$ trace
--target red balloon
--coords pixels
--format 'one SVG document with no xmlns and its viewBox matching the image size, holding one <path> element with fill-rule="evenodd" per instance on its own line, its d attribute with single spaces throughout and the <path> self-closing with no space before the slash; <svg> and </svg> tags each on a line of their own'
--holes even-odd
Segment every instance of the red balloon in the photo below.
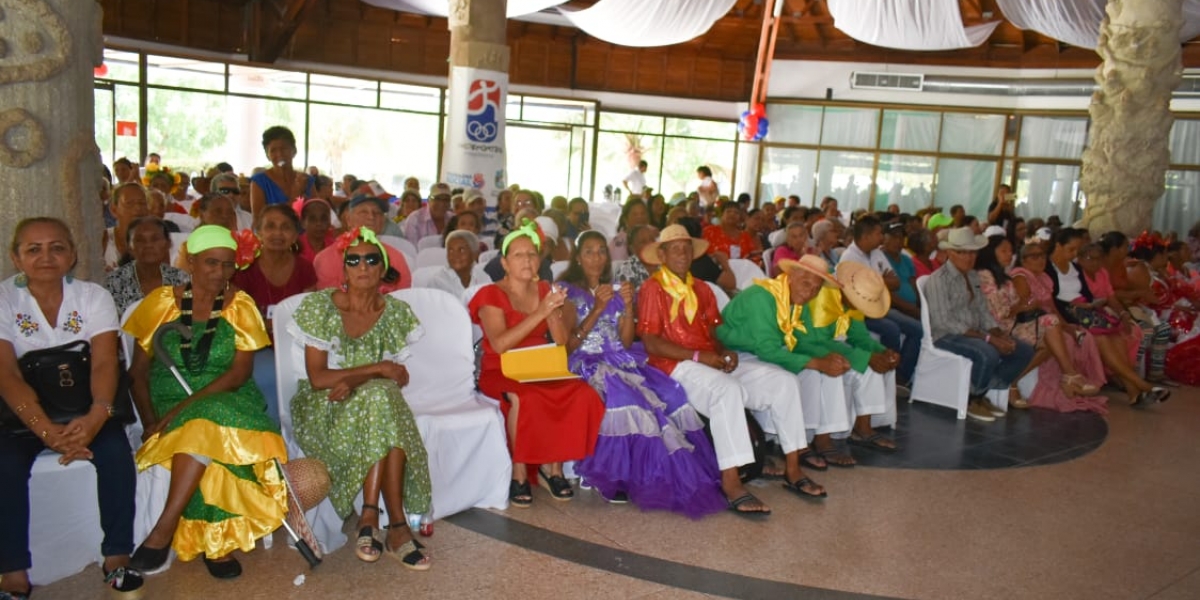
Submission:
<svg viewBox="0 0 1200 600">
<path fill-rule="evenodd" d="M 103 64 L 98 67 L 94 67 L 94 77 L 103 77 L 107 76 L 108 72 L 108 68 L 106 64 Z"/>
<path fill-rule="evenodd" d="M 756 103 L 752 105 L 751 114 L 757 117 L 761 117 L 765 115 L 765 106 L 761 103 Z"/>
</svg>

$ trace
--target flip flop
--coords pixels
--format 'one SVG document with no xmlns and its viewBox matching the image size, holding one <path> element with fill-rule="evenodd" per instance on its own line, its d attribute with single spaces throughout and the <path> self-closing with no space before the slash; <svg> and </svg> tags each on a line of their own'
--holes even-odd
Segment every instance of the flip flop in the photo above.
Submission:
<svg viewBox="0 0 1200 600">
<path fill-rule="evenodd" d="M 880 440 L 888 439 L 882 434 L 877 432 L 865 438 L 860 437 L 856 434 L 852 432 L 848 440 L 849 445 L 861 447 L 885 453 L 892 453 L 896 452 L 897 448 L 888 446 L 881 444 Z"/>
<path fill-rule="evenodd" d="M 803 466 L 809 469 L 817 471 L 825 471 L 828 469 L 828 465 L 820 454 L 814 451 L 810 451 L 800 455 L 799 459 Z M 815 462 L 817 459 L 821 459 L 820 463 Z"/>
<path fill-rule="evenodd" d="M 739 508 L 749 502 L 758 502 L 762 504 L 760 500 L 751 494 L 747 493 L 733 500 L 728 500 L 728 509 L 741 516 L 747 518 L 758 518 L 765 517 L 771 514 L 771 510 L 763 511 L 744 511 Z"/>
<path fill-rule="evenodd" d="M 835 447 L 827 450 L 823 450 L 813 449 L 812 451 L 824 459 L 828 466 L 833 467 L 847 469 L 852 468 L 857 464 L 855 463 L 843 464 L 831 459 L 831 457 L 847 457 L 853 460 L 853 456 L 848 453 L 843 453 Z"/>
<path fill-rule="evenodd" d="M 827 491 L 823 490 L 818 494 L 812 493 L 804 489 L 806 485 L 819 485 L 808 477 L 804 477 L 794 482 L 784 482 L 783 487 L 787 490 L 798 496 L 807 500 L 822 500 L 828 496 Z"/>
</svg>

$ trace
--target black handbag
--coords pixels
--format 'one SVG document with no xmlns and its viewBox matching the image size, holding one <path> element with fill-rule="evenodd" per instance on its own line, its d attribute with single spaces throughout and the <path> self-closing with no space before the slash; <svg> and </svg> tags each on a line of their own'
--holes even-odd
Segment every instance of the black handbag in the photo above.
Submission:
<svg viewBox="0 0 1200 600">
<path fill-rule="evenodd" d="M 25 381 L 37 395 L 39 404 L 49 420 L 56 424 L 64 424 L 89 412 L 93 402 L 91 390 L 91 349 L 89 343 L 81 340 L 50 348 L 28 352 L 18 359 L 18 365 Z M 113 414 L 111 419 L 125 425 L 133 423 L 135 419 L 130 391 L 131 378 L 122 367 L 119 371 L 117 390 L 113 400 Z M 30 434 L 29 430 L 6 402 L 0 401 L 0 430 L 10 434 Z"/>
</svg>

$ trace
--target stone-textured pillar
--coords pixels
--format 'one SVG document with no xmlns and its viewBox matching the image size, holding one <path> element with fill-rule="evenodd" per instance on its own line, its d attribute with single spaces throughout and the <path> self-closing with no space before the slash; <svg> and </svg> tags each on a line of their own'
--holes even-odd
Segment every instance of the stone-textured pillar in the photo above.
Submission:
<svg viewBox="0 0 1200 600">
<path fill-rule="evenodd" d="M 1163 195 L 1165 174 L 1170 161 L 1168 141 L 1173 119 L 1169 106 L 1173 90 L 1179 85 L 1182 71 L 1180 36 L 1182 17 L 1182 0 L 1111 0 L 1106 7 L 1107 16 L 1101 27 L 1097 49 L 1103 60 L 1095 78 L 1099 88 L 1093 95 L 1089 110 L 1091 118 L 1090 141 L 1083 154 L 1081 185 L 1089 203 L 1083 217 L 1086 225 L 1095 235 L 1115 229 L 1133 235 L 1150 226 L 1155 201 Z"/>
<path fill-rule="evenodd" d="M 17 221 L 31 216 L 54 216 L 66 220 L 78 245 L 79 262 L 75 273 L 80 277 L 96 281 L 105 273 L 100 251 L 103 225 L 99 195 L 100 167 L 99 150 L 95 143 L 93 69 L 102 63 L 102 11 L 95 0 L 0 0 L 0 207 L 0 239 L 7 248 Z M 15 271 L 6 253 L 0 276 L 7 277 Z"/>
<path fill-rule="evenodd" d="M 489 215 L 493 215 L 499 191 L 507 185 L 504 127 L 510 53 L 507 43 L 506 0 L 449 0 L 448 22 L 451 35 L 448 115 L 441 178 L 453 187 L 473 187 L 479 189 L 487 200 Z"/>
</svg>

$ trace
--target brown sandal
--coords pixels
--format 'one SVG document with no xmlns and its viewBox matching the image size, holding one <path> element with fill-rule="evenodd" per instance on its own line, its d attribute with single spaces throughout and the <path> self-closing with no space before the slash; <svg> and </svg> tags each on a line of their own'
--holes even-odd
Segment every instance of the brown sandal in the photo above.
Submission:
<svg viewBox="0 0 1200 600">
<path fill-rule="evenodd" d="M 1014 383 L 1009 389 L 1008 407 L 1019 409 L 1025 409 L 1029 408 L 1030 404 L 1022 395 L 1018 387 Z M 1068 395 L 1074 395 L 1070 391 L 1064 390 L 1067 391 Z"/>
</svg>

